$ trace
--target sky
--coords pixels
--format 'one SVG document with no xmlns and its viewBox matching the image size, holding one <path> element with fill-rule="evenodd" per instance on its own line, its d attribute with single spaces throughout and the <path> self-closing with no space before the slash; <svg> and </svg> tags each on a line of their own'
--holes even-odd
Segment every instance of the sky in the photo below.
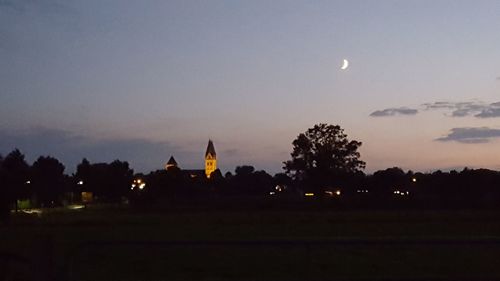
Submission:
<svg viewBox="0 0 500 281">
<path fill-rule="evenodd" d="M 339 124 L 351 139 L 361 141 L 361 159 L 367 162 L 366 173 L 395 166 L 423 172 L 439 169 L 460 169 L 464 167 L 500 169 L 500 2 L 471 0 L 365 1 L 228 1 L 26 0 L 0 0 L 0 154 L 4 155 L 18 147 L 31 163 L 40 155 L 53 155 L 66 165 L 66 172 L 72 172 L 84 156 L 92 162 L 107 162 L 117 159 L 127 161 L 138 173 L 161 169 L 172 154 L 183 169 L 203 168 L 204 154 L 209 138 L 214 142 L 222 172 L 233 171 L 237 165 L 248 165 L 274 173 L 282 171 L 282 162 L 290 159 L 293 139 L 317 123 Z M 343 59 L 350 60 L 349 69 L 340 70 Z"/>
</svg>

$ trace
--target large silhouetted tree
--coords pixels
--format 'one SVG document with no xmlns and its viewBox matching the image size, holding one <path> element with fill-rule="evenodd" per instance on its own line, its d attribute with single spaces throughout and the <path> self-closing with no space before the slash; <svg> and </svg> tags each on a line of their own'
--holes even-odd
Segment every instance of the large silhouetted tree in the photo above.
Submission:
<svg viewBox="0 0 500 281">
<path fill-rule="evenodd" d="M 42 205 L 43 206 L 49 206 L 59 202 L 64 191 L 64 166 L 58 159 L 48 156 L 40 156 L 33 164 L 31 168 L 31 175 L 30 180 L 37 198 Z"/>
<path fill-rule="evenodd" d="M 77 168 L 75 176 L 74 176 L 77 181 L 83 183 L 89 180 L 91 171 L 91 166 L 89 161 L 85 158 L 83 158 L 81 163 L 77 165 Z"/>
<path fill-rule="evenodd" d="M 29 168 L 29 166 L 25 160 L 25 156 L 17 149 L 15 149 L 7 155 L 4 159 L 2 163 L 3 177 L 3 187 L 7 202 L 10 204 L 15 204 L 17 211 L 17 199 L 28 198 L 30 195 L 30 191 L 27 184 Z"/>
<path fill-rule="evenodd" d="M 288 161 L 284 162 L 284 169 L 288 175 L 308 188 L 319 190 L 328 187 L 327 185 L 334 184 L 337 179 L 344 178 L 350 174 L 355 174 L 361 172 L 366 163 L 360 160 L 360 154 L 358 150 L 362 143 L 354 140 L 349 140 L 341 127 L 337 125 L 317 124 L 313 128 L 309 128 L 305 133 L 301 133 L 293 142 L 293 151 L 291 154 L 292 159 Z"/>
<path fill-rule="evenodd" d="M 75 178 L 83 183 L 80 185 L 81 191 L 90 191 L 102 201 L 109 202 L 117 202 L 129 192 L 133 176 L 133 171 L 129 166 L 128 162 L 116 160 L 109 164 L 107 163 L 100 163 L 90 164 L 88 160 L 84 159 L 77 167 Z"/>
<path fill-rule="evenodd" d="M 127 194 L 130 189 L 131 184 L 133 177 L 134 171 L 129 167 L 129 163 L 125 161 L 116 160 L 109 164 L 108 174 L 111 180 L 107 185 L 103 186 L 104 189 L 105 187 L 108 198 L 112 199 L 119 199 Z"/>
</svg>

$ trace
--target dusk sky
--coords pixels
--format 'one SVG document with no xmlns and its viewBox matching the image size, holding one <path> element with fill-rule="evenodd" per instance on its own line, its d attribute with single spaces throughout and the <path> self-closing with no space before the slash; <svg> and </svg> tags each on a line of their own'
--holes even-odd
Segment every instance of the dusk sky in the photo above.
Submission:
<svg viewBox="0 0 500 281">
<path fill-rule="evenodd" d="M 0 0 L 0 154 L 5 155 L 18 146 L 30 163 L 41 155 L 51 155 L 62 161 L 70 174 L 85 156 L 92 162 L 126 160 L 139 173 L 160 169 L 172 154 L 183 169 L 203 168 L 203 157 L 209 137 L 214 141 L 220 167 L 223 173 L 244 164 L 273 173 L 282 171 L 282 162 L 289 159 L 294 137 L 318 123 L 339 124 L 349 137 L 362 142 L 361 159 L 367 162 L 366 173 L 395 166 L 416 171 L 470 167 L 500 168 L 500 1 L 254 1 L 148 1 Z M 340 70 L 343 58 L 350 61 L 349 69 Z"/>
</svg>

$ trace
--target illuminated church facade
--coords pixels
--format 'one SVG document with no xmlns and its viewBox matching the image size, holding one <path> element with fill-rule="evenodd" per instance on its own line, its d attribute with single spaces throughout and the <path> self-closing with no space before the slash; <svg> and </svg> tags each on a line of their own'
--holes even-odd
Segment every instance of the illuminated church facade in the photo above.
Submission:
<svg viewBox="0 0 500 281">
<path fill-rule="evenodd" d="M 209 140 L 205 154 L 205 170 L 182 170 L 187 173 L 192 177 L 196 177 L 202 175 L 209 179 L 211 175 L 217 168 L 217 157 L 214 145 L 212 141 L 213 140 Z M 179 168 L 177 162 L 172 155 L 167 163 L 166 162 L 165 169 L 168 170 L 174 168 Z"/>
<path fill-rule="evenodd" d="M 205 155 L 205 173 L 207 178 L 210 178 L 210 176 L 217 168 L 217 162 L 215 148 L 213 143 L 212 140 L 209 140 Z"/>
</svg>

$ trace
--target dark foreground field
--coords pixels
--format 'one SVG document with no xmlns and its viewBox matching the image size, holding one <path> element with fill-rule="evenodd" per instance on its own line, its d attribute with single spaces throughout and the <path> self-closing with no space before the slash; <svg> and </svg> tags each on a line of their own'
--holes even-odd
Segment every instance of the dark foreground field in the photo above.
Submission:
<svg viewBox="0 0 500 281">
<path fill-rule="evenodd" d="M 56 280 L 255 280 L 500 280 L 500 212 L 482 211 L 332 211 L 317 210 L 297 211 L 265 211 L 259 210 L 229 211 L 185 210 L 139 213 L 119 208 L 90 208 L 82 210 L 55 210 L 43 212 L 42 216 L 21 214 L 14 215 L 9 226 L 0 226 L 0 250 L 3 254 L 0 260 L 0 280 L 15 277 L 21 280 L 44 280 L 48 276 Z"/>
</svg>

